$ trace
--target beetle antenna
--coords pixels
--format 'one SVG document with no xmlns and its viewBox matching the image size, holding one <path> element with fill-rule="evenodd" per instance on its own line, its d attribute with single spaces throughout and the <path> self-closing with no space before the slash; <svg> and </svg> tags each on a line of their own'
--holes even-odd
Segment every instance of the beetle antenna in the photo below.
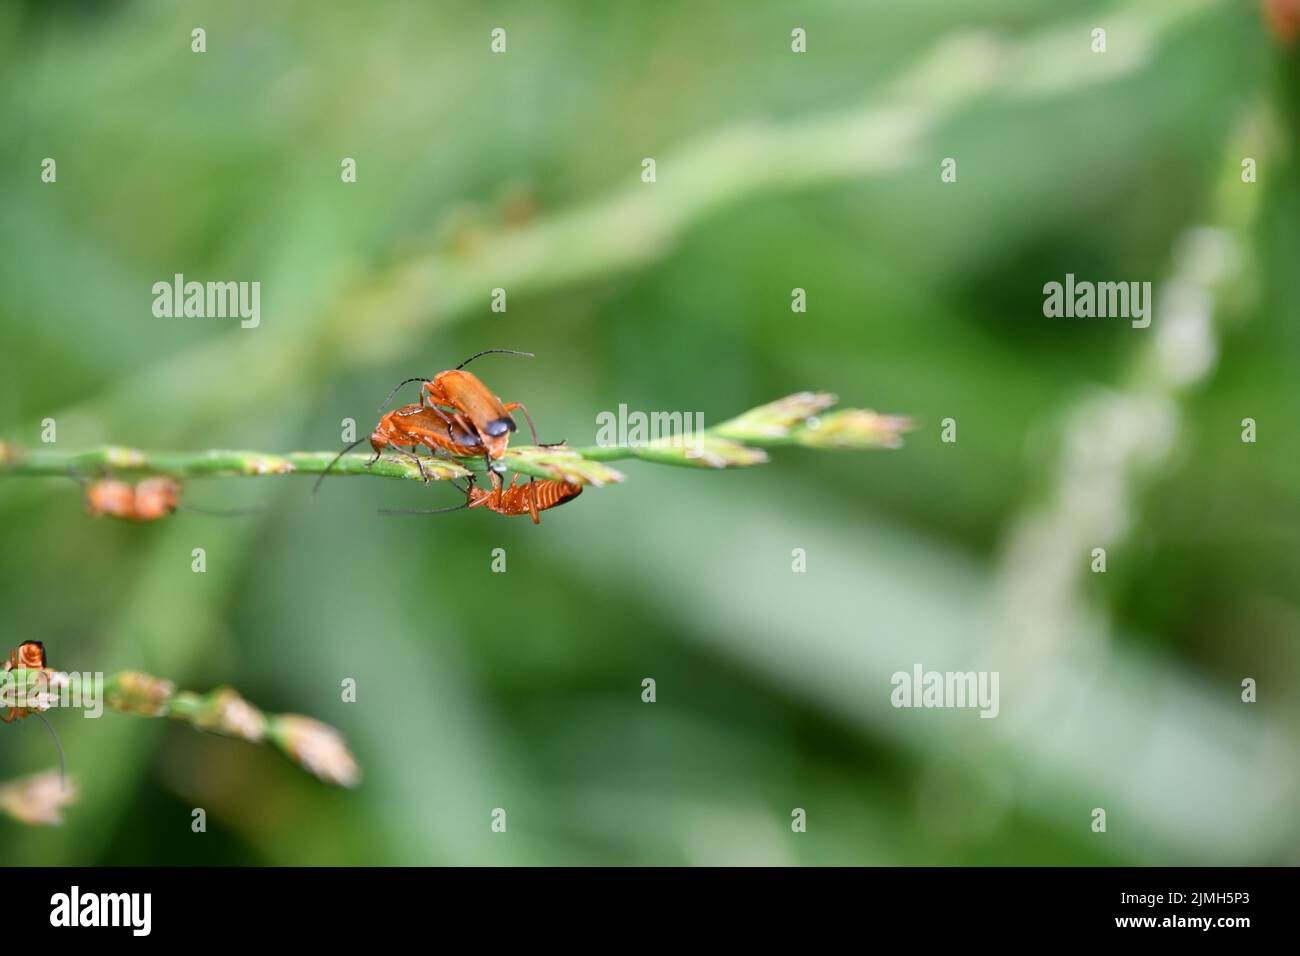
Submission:
<svg viewBox="0 0 1300 956">
<path fill-rule="evenodd" d="M 382 412 L 392 400 L 398 391 L 407 384 L 414 382 L 427 382 L 432 381 L 425 377 L 413 377 L 402 381 L 396 386 L 392 390 L 384 401 L 376 410 Z"/>
<path fill-rule="evenodd" d="M 67 469 L 67 477 L 79 484 L 83 490 L 100 481 L 108 480 L 110 473 L 101 468 L 95 470 L 95 474 L 91 475 L 77 467 L 77 464 L 70 464 Z"/>
<path fill-rule="evenodd" d="M 66 790 L 66 775 L 64 753 L 57 733 L 45 717 L 38 711 L 32 711 L 33 714 L 38 717 L 47 728 L 53 737 L 59 757 L 60 767 L 60 777 L 61 787 Z"/>
<path fill-rule="evenodd" d="M 462 369 L 471 362 L 480 357 L 487 354 L 502 353 L 510 354 L 527 357 L 535 357 L 534 353 L 532 353 L 508 349 L 496 348 L 498 349 L 490 349 L 479 352 L 462 362 L 460 365 L 456 366 L 456 370 Z"/>
<path fill-rule="evenodd" d="M 385 516 L 420 516 L 451 512 L 468 508 L 470 504 L 468 500 L 459 505 L 429 510 L 402 510 L 380 509 L 379 513 Z M 448 479 L 449 483 L 459 491 L 466 493 L 467 497 L 474 486 L 474 480 L 472 475 L 468 480 L 468 485 L 464 488 L 456 479 Z"/>
<path fill-rule="evenodd" d="M 213 517 L 237 517 L 263 513 L 267 510 L 265 506 L 253 506 L 229 509 L 216 509 L 200 507 L 190 504 L 178 506 L 180 510 L 191 512 Z"/>
<path fill-rule="evenodd" d="M 317 493 L 324 478 L 343 456 L 366 440 L 364 437 L 347 446 L 335 456 L 326 468 L 317 479 L 313 487 L 313 495 Z"/>
<path fill-rule="evenodd" d="M 412 516 L 429 515 L 450 512 L 467 508 L 467 504 L 463 503 L 459 505 L 436 509 L 426 510 L 400 510 L 380 509 L 378 513 L 385 516 Z"/>
</svg>

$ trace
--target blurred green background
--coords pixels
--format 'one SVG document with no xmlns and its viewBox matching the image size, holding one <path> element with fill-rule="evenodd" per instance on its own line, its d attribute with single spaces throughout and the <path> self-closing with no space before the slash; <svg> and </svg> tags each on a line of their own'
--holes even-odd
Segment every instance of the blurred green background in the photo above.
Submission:
<svg viewBox="0 0 1300 956">
<path fill-rule="evenodd" d="M 345 416 L 365 427 L 395 381 L 449 367 L 484 347 L 531 349 L 537 359 L 485 358 L 474 368 L 503 398 L 525 400 L 545 439 L 590 443 L 600 410 L 702 411 L 710 423 L 805 387 L 919 421 L 902 450 L 857 455 L 777 450 L 766 467 L 717 474 L 627 462 L 627 484 L 594 490 L 535 526 L 482 513 L 389 521 L 376 508 L 454 504 L 449 488 L 340 477 L 313 499 L 307 477 L 191 482 L 187 499 L 206 508 L 267 504 L 264 516 L 229 521 L 185 513 L 150 527 L 86 518 L 72 481 L 0 477 L 0 602 L 4 647 L 38 638 L 60 669 L 144 669 L 200 691 L 228 682 L 261 707 L 316 715 L 344 731 L 366 774 L 357 791 L 329 790 L 271 751 L 153 720 L 54 714 L 80 794 L 61 828 L 28 828 L 0 819 L 0 862 L 8 864 L 1170 864 L 1299 862 L 1300 557 L 1297 60 L 1246 1 L 731 3 L 9 3 L 0 8 L 0 439 L 32 445 L 53 416 L 60 447 L 334 449 Z M 1151 325 L 1043 318 L 1042 286 L 1069 273 L 1095 280 L 1151 281 L 1175 293 Z M 914 666 L 1001 673 L 1001 715 L 892 709 L 889 675 Z M 262 323 L 153 317 L 151 285 L 180 271 L 189 279 L 262 282 Z M 31 721 L 0 727 L 0 780 L 53 765 L 49 737 Z M 1239 181 L 1243 156 L 1258 159 L 1259 182 Z M 1259 680 L 1259 703 L 1240 702 L 1244 677 Z M 958 159 L 958 182 L 940 183 L 942 158 Z M 208 810 L 208 833 L 191 833 L 192 807 Z M 1087 571 L 1096 546 L 1108 549 L 1107 573 Z M 508 810 L 507 834 L 490 832 L 492 808 Z M 1108 29 L 1107 53 L 1090 52 L 1092 28 Z M 58 183 L 40 182 L 42 158 L 57 159 Z M 340 182 L 342 157 L 357 159 L 358 182 Z M 207 549 L 208 573 L 190 572 L 193 547 Z M 808 53 L 791 53 L 792 28 L 807 30 Z M 640 182 L 642 158 L 656 158 L 658 182 Z M 1240 441 L 1242 418 L 1258 420 L 1258 442 Z M 358 703 L 340 701 L 343 678 L 358 680 Z M 505 315 L 488 309 L 496 286 L 509 292 Z M 192 28 L 207 30 L 207 53 L 190 52 Z M 507 54 L 488 49 L 496 26 L 507 29 Z M 657 703 L 641 703 L 642 678 L 657 680 Z M 806 549 L 807 573 L 791 573 L 791 549 Z M 1092 833 L 1092 808 L 1107 809 L 1107 833 Z M 808 312 L 790 311 L 794 287 L 807 289 Z M 790 832 L 794 807 L 807 810 L 807 833 Z M 490 571 L 496 547 L 507 549 L 508 573 Z"/>
</svg>

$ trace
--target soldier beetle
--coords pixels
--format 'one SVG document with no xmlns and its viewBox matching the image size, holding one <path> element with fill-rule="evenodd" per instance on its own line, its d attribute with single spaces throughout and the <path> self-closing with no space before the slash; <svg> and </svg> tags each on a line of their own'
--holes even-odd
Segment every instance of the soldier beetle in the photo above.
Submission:
<svg viewBox="0 0 1300 956">
<path fill-rule="evenodd" d="M 483 507 L 506 516 L 530 515 L 534 524 L 540 524 L 539 512 L 558 506 L 572 500 L 582 493 L 583 485 L 553 479 L 531 480 L 523 485 L 518 485 L 520 475 L 515 474 L 509 487 L 496 486 L 490 491 L 480 489 L 471 481 L 466 489 L 466 503 L 447 508 L 417 511 L 405 511 L 385 510 L 380 513 L 387 515 L 426 515 Z M 453 485 L 460 489 L 460 485 L 453 481 Z"/>
<path fill-rule="evenodd" d="M 39 672 L 34 687 L 30 685 L 24 686 L 23 693 L 30 694 L 34 688 L 37 694 L 49 692 L 51 684 L 51 671 L 48 667 L 43 643 L 38 641 L 23 641 L 17 648 L 13 649 L 3 665 L 4 671 L 22 670 Z M 61 781 L 65 777 L 64 756 L 58 735 L 40 711 L 34 708 L 10 706 L 7 712 L 0 721 L 7 724 L 30 715 L 37 716 L 50 732 L 54 739 L 59 756 Z M 9 690 L 11 694 L 17 689 L 11 684 Z"/>
<path fill-rule="evenodd" d="M 93 516 L 108 516 L 136 522 L 146 522 L 158 520 L 172 514 L 179 506 L 180 483 L 172 478 L 165 476 L 147 479 L 134 486 L 116 479 L 105 479 L 85 484 L 85 499 L 88 512 Z"/>
<path fill-rule="evenodd" d="M 401 388 L 413 382 L 421 382 L 420 407 L 444 409 L 450 420 L 462 431 L 474 433 L 480 441 L 489 473 L 495 473 L 491 462 L 504 456 L 511 432 L 517 431 L 517 425 L 509 413 L 518 409 L 526 419 L 535 445 L 539 444 L 535 425 L 524 405 L 519 402 L 504 403 L 490 391 L 478 377 L 464 369 L 466 365 L 483 355 L 501 353 L 533 357 L 533 353 L 507 349 L 488 349 L 475 354 L 451 370 L 440 372 L 432 378 L 419 377 L 409 378 L 398 384 L 381 406 L 381 411 Z"/>
<path fill-rule="evenodd" d="M 368 440 L 375 454 L 365 467 L 370 467 L 380 458 L 384 449 L 390 448 L 413 459 L 426 485 L 430 480 L 416 451 L 421 445 L 435 452 L 441 450 L 460 457 L 471 457 L 483 452 L 483 447 L 475 433 L 467 429 L 441 409 L 411 404 L 385 414 L 371 434 L 354 442 L 338 453 L 318 478 L 313 488 L 313 493 L 319 489 L 321 482 L 343 456 L 352 449 Z M 409 451 L 401 446 L 409 446 Z"/>
<path fill-rule="evenodd" d="M 116 479 L 103 479 L 92 481 L 73 475 L 83 486 L 87 512 L 94 517 L 107 516 L 129 521 L 144 522 L 158 520 L 173 513 L 179 505 L 180 483 L 171 477 L 149 478 L 135 485 Z"/>
<path fill-rule="evenodd" d="M 12 651 L 2 668 L 7 672 L 18 669 L 42 672 L 36 683 L 38 691 L 48 689 L 48 671 L 44 646 L 39 641 L 25 641 Z M 39 712 L 29 708 L 20 708 L 11 706 L 4 717 L 0 717 L 1 722 L 10 723 L 17 719 Z"/>
<path fill-rule="evenodd" d="M 95 517 L 106 516 L 134 522 L 153 522 L 169 516 L 179 509 L 215 516 L 225 517 L 258 512 L 261 508 L 218 510 L 180 504 L 181 482 L 169 476 L 160 476 L 146 479 L 133 486 L 118 479 L 102 479 L 91 482 L 74 475 L 83 484 L 86 507 L 89 514 Z"/>
</svg>

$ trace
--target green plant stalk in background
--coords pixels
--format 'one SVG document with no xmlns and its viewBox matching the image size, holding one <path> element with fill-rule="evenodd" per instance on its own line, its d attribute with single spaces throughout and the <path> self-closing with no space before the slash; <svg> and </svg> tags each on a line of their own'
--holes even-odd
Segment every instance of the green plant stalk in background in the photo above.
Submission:
<svg viewBox="0 0 1300 956">
<path fill-rule="evenodd" d="M 204 694 L 176 689 L 172 681 L 135 671 L 124 671 L 105 676 L 102 691 L 104 707 L 125 713 L 149 717 L 170 717 L 205 731 L 258 743 L 269 742 L 308 772 L 327 783 L 351 788 L 360 781 L 360 769 L 337 730 L 321 722 L 297 714 L 268 714 L 253 706 L 231 687 L 223 686 Z M 50 707 L 70 678 L 64 672 L 18 668 L 0 673 L 0 701 L 19 700 L 13 693 L 20 687 L 27 691 L 28 708 L 39 713 Z"/>
<path fill-rule="evenodd" d="M 642 444 L 599 445 L 580 448 L 524 446 L 509 449 L 501 462 L 508 472 L 599 487 L 624 480 L 625 475 L 603 463 L 634 458 L 655 463 L 704 468 L 744 467 L 768 461 L 763 448 L 791 445 L 813 448 L 863 449 L 900 447 L 902 434 L 913 426 L 908 418 L 858 409 L 844 409 L 823 415 L 838 399 L 829 393 L 802 392 L 759 407 L 700 433 L 658 438 Z M 373 475 L 377 477 L 422 480 L 421 467 L 430 480 L 456 479 L 487 471 L 483 458 L 420 458 L 420 466 L 410 457 L 385 456 L 371 464 L 371 454 L 349 454 L 336 458 L 335 452 L 295 452 L 279 455 L 256 452 L 216 450 L 153 453 L 117 446 L 75 453 L 23 449 L 0 443 L 0 476 L 76 476 L 128 472 L 164 474 L 179 478 L 216 478 L 300 474 Z"/>
</svg>

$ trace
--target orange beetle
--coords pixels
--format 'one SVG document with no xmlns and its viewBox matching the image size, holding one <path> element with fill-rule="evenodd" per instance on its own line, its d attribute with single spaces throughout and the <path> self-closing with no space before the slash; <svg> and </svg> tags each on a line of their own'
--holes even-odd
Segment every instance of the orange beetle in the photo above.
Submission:
<svg viewBox="0 0 1300 956">
<path fill-rule="evenodd" d="M 553 508 L 572 500 L 582 493 L 583 485 L 557 480 L 531 480 L 522 486 L 518 484 L 520 475 L 515 474 L 509 487 L 495 487 L 490 491 L 478 488 L 471 481 L 466 489 L 466 500 L 464 504 L 447 508 L 416 511 L 381 511 L 387 515 L 424 515 L 484 507 L 496 513 L 508 516 L 531 515 L 534 524 L 540 524 L 539 512 Z M 451 482 L 459 489 L 461 485 Z"/>
<path fill-rule="evenodd" d="M 180 502 L 182 484 L 171 476 L 159 476 L 146 479 L 133 486 L 117 479 L 101 479 L 93 482 L 80 479 L 84 487 L 86 507 L 89 514 L 96 517 L 107 516 L 134 522 L 153 522 L 169 516 L 180 509 L 216 517 L 230 517 L 261 512 L 261 507 L 232 509 L 208 509 Z"/>
<path fill-rule="evenodd" d="M 440 409 L 411 404 L 385 414 L 369 437 L 357 440 L 339 452 L 317 479 L 313 491 L 318 490 L 322 481 L 344 454 L 368 439 L 375 455 L 367 464 L 367 468 L 379 460 L 384 449 L 390 448 L 414 460 L 426 484 L 430 480 L 416 451 L 421 446 L 436 452 L 442 450 L 456 456 L 469 457 L 479 454 L 483 449 L 475 434 L 460 427 L 454 419 Z M 406 451 L 402 446 L 407 446 L 412 450 Z"/>
<path fill-rule="evenodd" d="M 44 644 L 38 641 L 25 641 L 12 651 L 3 666 L 5 672 L 20 669 L 40 672 L 34 686 L 30 685 L 24 689 L 27 694 L 48 689 L 49 681 Z M 0 720 L 5 723 L 10 723 L 37 711 L 27 708 L 10 707 L 7 712 Z"/>
<path fill-rule="evenodd" d="M 479 489 L 471 485 L 467 493 L 467 508 L 486 507 L 490 510 L 506 516 L 531 515 L 534 524 L 540 524 L 539 511 L 551 509 L 572 500 L 582 493 L 583 485 L 557 480 L 531 480 L 526 484 L 518 486 L 519 475 L 515 474 L 508 488 L 497 487 L 490 491 Z"/>
<path fill-rule="evenodd" d="M 136 486 L 114 479 L 104 479 L 86 484 L 85 497 L 87 510 L 93 516 L 108 516 L 130 521 L 143 522 L 155 521 L 168 516 L 179 507 L 180 483 L 174 478 L 162 476 L 143 480 Z"/>
<path fill-rule="evenodd" d="M 23 687 L 23 691 L 28 696 L 49 692 L 51 684 L 51 671 L 48 667 L 43 643 L 38 641 L 25 641 L 13 650 L 3 665 L 4 672 L 20 669 L 37 673 L 35 681 Z M 54 740 L 60 763 L 60 779 L 66 787 L 66 772 L 63 750 L 58 735 L 40 710 L 28 707 L 11 707 L 0 721 L 7 724 L 30 715 L 36 716 L 47 728 Z M 10 692 L 16 689 L 11 684 Z"/>
<path fill-rule="evenodd" d="M 519 402 L 504 403 L 488 389 L 476 375 L 463 370 L 469 363 L 486 354 L 503 353 L 532 357 L 532 353 L 506 349 L 490 349 L 475 354 L 453 369 L 441 372 L 431 378 L 417 377 L 404 380 L 390 393 L 389 400 L 403 386 L 412 382 L 422 382 L 420 406 L 441 409 L 460 431 L 475 435 L 481 444 L 489 472 L 494 473 L 490 463 L 504 456 L 511 433 L 517 430 L 517 425 L 509 413 L 515 410 L 522 412 L 529 426 L 534 444 L 539 444 L 535 426 L 526 408 Z"/>
</svg>

